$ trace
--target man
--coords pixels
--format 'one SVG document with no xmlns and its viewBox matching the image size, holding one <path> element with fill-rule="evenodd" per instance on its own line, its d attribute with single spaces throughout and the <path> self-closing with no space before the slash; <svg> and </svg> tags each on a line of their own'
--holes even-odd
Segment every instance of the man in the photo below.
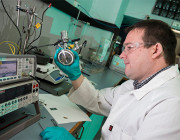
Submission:
<svg viewBox="0 0 180 140">
<path fill-rule="evenodd" d="M 57 61 L 57 55 L 59 50 L 56 52 L 55 59 L 56 64 L 67 74 L 72 81 L 73 86 L 68 95 L 70 100 L 86 108 L 91 112 L 107 116 L 107 119 L 102 128 L 102 132 L 101 139 L 110 140 L 180 140 L 180 76 L 177 65 L 175 65 L 175 58 L 176 38 L 170 27 L 165 23 L 161 21 L 152 19 L 142 21 L 132 26 L 127 30 L 128 33 L 124 43 L 123 51 L 119 57 L 124 60 L 125 66 L 125 74 L 131 79 L 121 85 L 114 88 L 108 88 L 100 90 L 96 90 L 86 78 L 84 78 L 79 69 L 79 59 L 77 53 L 75 53 L 76 59 L 74 63 L 70 66 L 64 66 Z M 54 131 L 54 127 L 42 132 L 42 138 L 51 138 L 44 136 L 49 133 L 56 134 L 57 129 L 59 130 L 62 128 L 58 128 Z M 68 132 L 65 134 L 69 135 Z"/>
</svg>

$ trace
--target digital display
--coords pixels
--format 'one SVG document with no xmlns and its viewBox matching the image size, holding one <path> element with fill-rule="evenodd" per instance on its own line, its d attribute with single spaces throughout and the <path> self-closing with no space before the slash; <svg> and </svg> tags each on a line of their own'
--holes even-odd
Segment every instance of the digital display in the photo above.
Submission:
<svg viewBox="0 0 180 140">
<path fill-rule="evenodd" d="M 17 66 L 16 61 L 0 61 L 0 78 L 6 77 L 13 76 L 17 75 Z"/>
<path fill-rule="evenodd" d="M 32 84 L 30 83 L 25 85 L 20 86 L 7 89 L 0 91 L 0 104 L 16 98 L 17 97 L 22 96 L 27 94 L 32 93 Z"/>
</svg>

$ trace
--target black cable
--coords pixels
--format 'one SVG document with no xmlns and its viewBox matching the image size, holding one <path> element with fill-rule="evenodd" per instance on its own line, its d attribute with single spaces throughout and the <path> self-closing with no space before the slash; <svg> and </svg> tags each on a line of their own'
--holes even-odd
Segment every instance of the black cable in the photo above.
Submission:
<svg viewBox="0 0 180 140">
<path fill-rule="evenodd" d="M 36 80 L 40 87 L 40 83 L 37 78 L 31 75 L 28 75 L 35 80 Z"/>
<path fill-rule="evenodd" d="M 87 45 L 87 40 L 85 40 L 82 44 L 82 45 L 79 51 L 79 55 L 81 53 L 83 46 L 85 49 L 86 43 Z"/>
<path fill-rule="evenodd" d="M 35 46 L 31 48 L 24 53 L 25 54 L 26 54 L 31 50 L 36 48 L 37 50 L 37 46 Z"/>
<path fill-rule="evenodd" d="M 34 40 L 36 37 L 36 30 L 34 30 Z"/>
<path fill-rule="evenodd" d="M 20 36 L 20 38 L 17 44 L 18 44 L 20 40 L 20 47 L 17 54 L 19 54 L 20 50 L 21 50 L 22 42 L 22 37 L 21 33 L 19 29 L 10 16 L 7 11 L 4 5 L 3 0 L 1 0 L 2 5 L 7 15 L 12 22 L 14 24 L 18 31 Z"/>
<path fill-rule="evenodd" d="M 23 24 L 23 28 L 22 33 L 26 33 L 25 28 L 25 24 L 24 26 L 25 22 L 25 18 L 29 16 L 26 15 L 28 14 L 27 11 L 25 17 L 24 15 Z"/>
<path fill-rule="evenodd" d="M 36 48 L 37 49 L 43 47 L 50 46 L 54 45 L 53 46 L 59 45 L 57 44 L 61 42 L 64 40 L 58 40 L 58 41 L 52 44 L 50 44 L 39 46 L 33 46 L 35 47 L 31 46 L 33 47 L 29 49 L 24 53 L 26 54 L 31 50 Z"/>
<path fill-rule="evenodd" d="M 29 44 L 27 48 L 30 48 L 28 47 L 32 45 L 31 44 L 37 40 L 37 38 L 38 40 L 41 35 L 42 29 L 42 25 L 41 23 L 40 33 L 38 37 L 31 42 Z M 49 5 L 44 11 L 42 15 L 42 24 L 43 22 L 44 15 L 47 10 L 49 7 Z"/>
<path fill-rule="evenodd" d="M 33 31 L 33 32 L 30 36 L 30 37 L 33 36 L 34 32 L 35 34 L 35 28 L 37 27 L 32 27 L 34 28 Z"/>
<path fill-rule="evenodd" d="M 54 44 L 56 43 L 53 44 L 49 44 L 40 46 L 34 46 L 26 51 L 25 54 L 26 54 L 31 50 L 36 48 L 37 49 L 42 47 L 53 46 L 51 45 L 56 46 Z"/>
<path fill-rule="evenodd" d="M 42 21 L 42 19 L 36 15 L 34 16 L 36 17 Z"/>
</svg>

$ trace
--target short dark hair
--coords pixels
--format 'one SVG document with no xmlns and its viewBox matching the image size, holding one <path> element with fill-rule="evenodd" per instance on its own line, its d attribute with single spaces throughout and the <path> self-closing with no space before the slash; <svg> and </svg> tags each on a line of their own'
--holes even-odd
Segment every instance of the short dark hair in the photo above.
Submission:
<svg viewBox="0 0 180 140">
<path fill-rule="evenodd" d="M 150 20 L 143 20 L 127 28 L 126 31 L 127 33 L 131 31 L 131 30 L 138 29 L 144 29 L 144 37 L 142 38 L 144 42 L 156 43 L 160 43 L 162 46 L 163 47 L 164 55 L 165 60 L 168 65 L 173 65 L 175 64 L 175 60 L 176 56 L 175 51 L 177 43 L 177 39 L 176 38 L 175 33 L 174 33 L 169 25 L 162 21 L 153 19 L 148 19 Z M 150 45 L 147 44 L 146 47 L 148 47 L 152 46 L 152 44 Z"/>
</svg>

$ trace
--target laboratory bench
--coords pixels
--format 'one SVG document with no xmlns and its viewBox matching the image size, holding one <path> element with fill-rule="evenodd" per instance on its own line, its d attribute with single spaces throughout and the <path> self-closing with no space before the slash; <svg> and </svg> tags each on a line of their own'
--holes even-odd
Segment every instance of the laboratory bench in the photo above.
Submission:
<svg viewBox="0 0 180 140">
<path fill-rule="evenodd" d="M 40 102 L 39 101 L 40 115 L 41 113 L 40 120 L 34 123 L 20 132 L 15 135 L 8 140 L 24 140 L 22 139 L 31 140 L 40 140 L 42 139 L 39 134 L 47 127 L 54 126 L 65 127 L 68 131 L 74 135 L 80 129 L 84 122 L 78 122 L 62 124 L 56 124 L 56 123 L 53 118 L 50 114 Z M 108 87 L 112 87 L 116 85 L 125 75 L 122 74 L 109 69 L 110 68 L 104 67 L 102 71 L 100 72 L 95 72 L 91 73 L 88 69 L 89 68 L 82 69 L 85 71 L 82 71 L 84 76 L 89 80 L 90 80 L 95 87 L 95 88 L 100 89 Z M 31 104 L 21 109 L 15 111 L 9 114 L 9 118 L 10 116 L 13 117 L 18 116 L 18 113 L 19 111 L 22 116 L 22 112 L 30 117 L 36 114 L 36 111 L 34 107 L 34 104 Z M 39 94 L 47 94 L 49 93 L 45 91 L 41 89 L 40 89 Z M 87 114 L 90 115 L 92 114 Z"/>
</svg>

